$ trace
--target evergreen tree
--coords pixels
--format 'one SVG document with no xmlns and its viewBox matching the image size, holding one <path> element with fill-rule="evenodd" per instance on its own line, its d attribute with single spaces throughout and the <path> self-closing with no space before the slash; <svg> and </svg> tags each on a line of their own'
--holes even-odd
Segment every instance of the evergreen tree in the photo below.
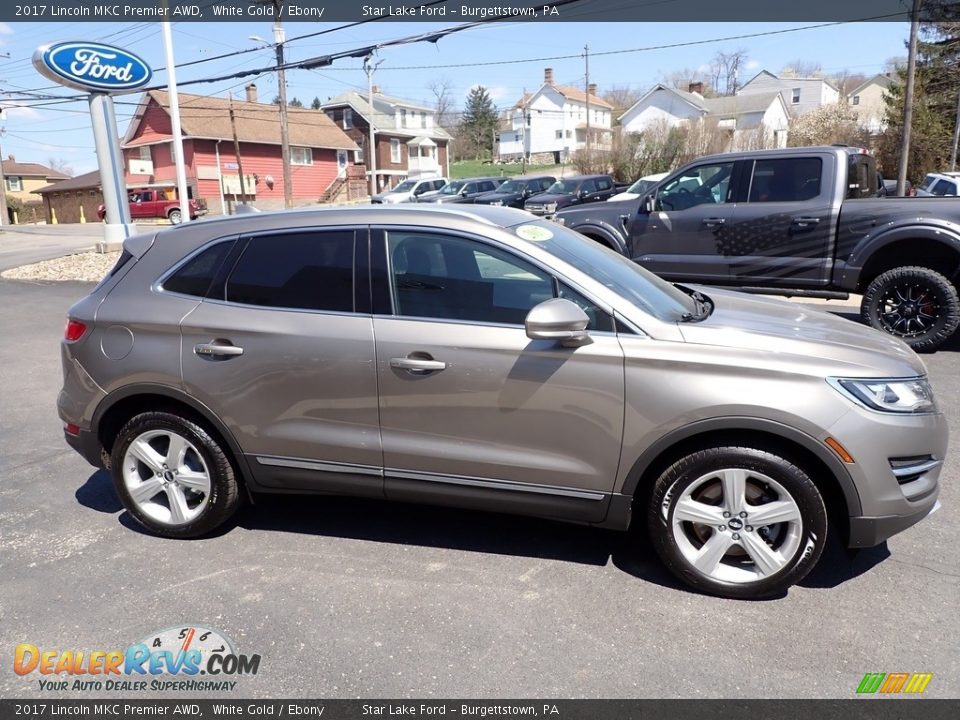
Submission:
<svg viewBox="0 0 960 720">
<path fill-rule="evenodd" d="M 320 97 L 315 96 L 311 104 L 311 108 L 314 110 L 320 110 L 322 104 L 319 98 Z"/>
<path fill-rule="evenodd" d="M 304 106 L 302 102 L 296 96 L 294 98 L 288 101 L 288 107 L 295 108 L 303 108 Z"/>
<path fill-rule="evenodd" d="M 498 117 L 496 109 L 485 87 L 476 85 L 470 92 L 467 98 L 464 110 L 462 125 L 473 142 L 475 147 L 475 159 L 479 159 L 488 152 L 491 158 L 494 150 L 493 144 L 495 131 L 498 124 Z"/>
</svg>

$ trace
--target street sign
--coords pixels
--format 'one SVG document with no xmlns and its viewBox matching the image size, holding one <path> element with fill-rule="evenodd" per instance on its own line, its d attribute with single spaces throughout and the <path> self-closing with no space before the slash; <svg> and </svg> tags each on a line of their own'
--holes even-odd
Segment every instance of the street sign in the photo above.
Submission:
<svg viewBox="0 0 960 720">
<path fill-rule="evenodd" d="M 33 64 L 40 73 L 52 81 L 80 90 L 107 93 L 120 93 L 133 91 L 146 85 L 152 78 L 152 71 L 145 61 L 136 55 L 116 47 L 99 43 L 79 41 L 68 41 L 42 46 L 36 50 L 33 56 Z"/>
</svg>

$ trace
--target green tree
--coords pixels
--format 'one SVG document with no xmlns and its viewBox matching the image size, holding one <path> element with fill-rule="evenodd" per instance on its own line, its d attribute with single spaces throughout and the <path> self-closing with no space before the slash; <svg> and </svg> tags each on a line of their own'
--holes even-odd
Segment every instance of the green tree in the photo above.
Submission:
<svg viewBox="0 0 960 720">
<path fill-rule="evenodd" d="M 909 179 L 916 184 L 927 172 L 948 169 L 954 127 L 957 120 L 957 103 L 960 90 L 960 7 L 949 0 L 926 0 L 923 11 L 926 17 L 936 20 L 921 23 L 917 57 L 910 153 L 907 164 Z M 900 142 L 903 131 L 903 104 L 906 69 L 899 66 L 896 80 L 887 93 L 886 121 L 887 129 L 879 139 L 878 155 L 882 173 L 888 177 L 896 177 L 900 163 Z"/>
<path fill-rule="evenodd" d="M 485 87 L 476 85 L 470 92 L 466 101 L 463 115 L 462 126 L 472 141 L 475 147 L 475 160 L 485 156 L 492 157 L 494 151 L 495 133 L 499 120 L 496 109 Z"/>
<path fill-rule="evenodd" d="M 288 101 L 288 107 L 295 108 L 304 108 L 303 102 L 296 97 Z"/>
<path fill-rule="evenodd" d="M 312 99 L 311 108 L 314 110 L 320 110 L 322 104 L 319 98 L 320 97 L 315 96 L 313 100 Z"/>
</svg>

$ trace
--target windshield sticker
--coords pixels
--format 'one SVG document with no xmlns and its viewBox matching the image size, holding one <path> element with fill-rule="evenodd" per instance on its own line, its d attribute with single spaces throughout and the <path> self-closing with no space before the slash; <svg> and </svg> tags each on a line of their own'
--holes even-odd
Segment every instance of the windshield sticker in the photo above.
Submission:
<svg viewBox="0 0 960 720">
<path fill-rule="evenodd" d="M 549 229 L 535 225 L 521 225 L 515 229 L 516 236 L 529 241 L 545 241 L 555 237 Z"/>
</svg>

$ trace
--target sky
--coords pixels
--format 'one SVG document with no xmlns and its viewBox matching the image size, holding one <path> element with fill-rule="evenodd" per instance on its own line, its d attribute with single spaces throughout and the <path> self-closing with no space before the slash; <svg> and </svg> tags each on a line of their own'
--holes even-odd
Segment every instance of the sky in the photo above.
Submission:
<svg viewBox="0 0 960 720">
<path fill-rule="evenodd" d="M 600 93 L 613 85 L 645 90 L 677 69 L 705 67 L 717 52 L 745 48 L 748 59 L 740 79 L 742 84 L 763 69 L 775 72 L 799 59 L 820 64 L 826 75 L 845 70 L 870 76 L 881 71 L 889 57 L 904 56 L 909 24 L 905 22 L 855 23 L 777 33 L 817 23 L 568 23 L 499 22 L 446 37 L 437 44 L 422 43 L 380 50 L 375 80 L 385 93 L 433 105 L 429 84 L 437 80 L 449 80 L 459 110 L 471 87 L 485 85 L 497 107 L 510 107 L 525 90 L 532 91 L 542 84 L 544 67 L 552 67 L 557 83 L 583 86 L 585 73 L 583 47 L 590 45 L 590 81 L 598 84 Z M 64 161 L 76 174 L 96 169 L 93 139 L 85 102 L 23 101 L 25 91 L 62 96 L 78 94 L 67 88 L 54 86 L 33 69 L 30 59 L 37 46 L 50 42 L 82 38 L 110 43 L 134 51 L 156 69 L 165 65 L 159 22 L 74 25 L 50 21 L 45 23 L 0 23 L 0 93 L 0 102 L 7 107 L 0 137 L 1 154 L 32 162 Z M 249 36 L 272 37 L 271 21 L 256 22 L 175 23 L 172 29 L 176 64 L 252 48 L 254 52 L 184 68 L 176 73 L 178 82 L 224 75 L 242 70 L 269 67 L 273 62 L 272 50 L 258 46 Z M 333 23 L 286 22 L 288 61 L 295 61 L 449 26 L 457 23 L 429 24 L 387 20 L 296 42 L 295 36 L 335 27 Z M 323 101 L 349 89 L 367 90 L 361 59 L 345 59 L 320 70 L 287 72 L 288 98 L 297 97 L 307 105 L 316 96 Z M 243 97 L 243 88 L 252 78 L 183 87 L 180 93 Z M 139 95 L 118 96 L 117 113 L 120 133 L 125 133 Z M 275 73 L 267 73 L 255 79 L 261 100 L 269 101 L 278 93 Z M 698 44 L 607 55 L 601 53 L 691 42 Z M 154 81 L 165 82 L 167 73 L 159 71 Z M 749 34 L 762 34 L 756 38 L 724 39 Z M 564 59 L 542 59 L 557 56 L 575 56 Z"/>
</svg>

